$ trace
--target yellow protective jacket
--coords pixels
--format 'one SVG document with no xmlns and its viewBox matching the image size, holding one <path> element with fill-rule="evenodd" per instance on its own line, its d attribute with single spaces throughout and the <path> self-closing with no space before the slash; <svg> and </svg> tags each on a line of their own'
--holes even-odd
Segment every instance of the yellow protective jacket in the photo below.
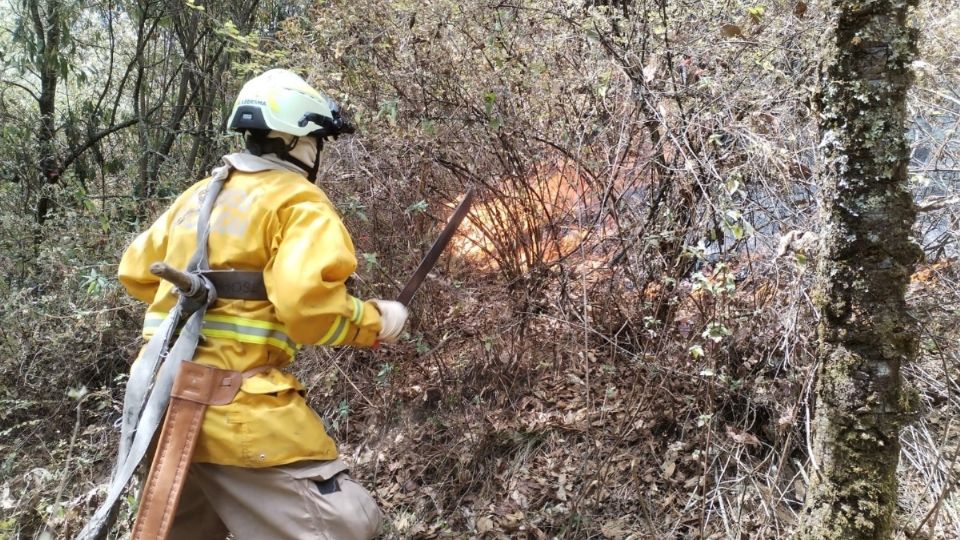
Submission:
<svg viewBox="0 0 960 540">
<path fill-rule="evenodd" d="M 245 154 L 230 154 L 223 159 L 235 167 L 218 198 L 210 219 L 209 260 L 211 269 L 262 270 L 269 301 L 219 299 L 208 311 L 194 361 L 230 370 L 244 371 L 261 366 L 281 367 L 291 362 L 299 344 L 372 346 L 381 328 L 380 314 L 371 302 L 362 302 L 348 293 L 344 283 L 357 267 L 353 243 L 334 208 L 323 192 L 284 162 Z M 193 461 L 248 467 L 269 467 L 307 459 L 326 460 L 338 457 L 334 441 L 327 435 L 320 417 L 304 402 L 302 384 L 292 375 L 273 369 L 246 379 L 232 404 L 208 407 Z M 159 260 L 182 270 L 195 252 L 197 219 L 208 178 L 187 189 L 163 214 L 126 249 L 119 266 L 119 278 L 129 294 L 149 304 L 144 323 L 144 337 L 149 337 L 176 302 L 171 285 L 149 273 L 150 264 Z"/>
</svg>

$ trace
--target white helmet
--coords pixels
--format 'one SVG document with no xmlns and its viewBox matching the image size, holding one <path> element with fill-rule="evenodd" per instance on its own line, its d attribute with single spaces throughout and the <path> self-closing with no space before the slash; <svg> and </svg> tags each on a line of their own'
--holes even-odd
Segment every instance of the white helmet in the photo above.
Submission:
<svg viewBox="0 0 960 540">
<path fill-rule="evenodd" d="M 228 123 L 229 129 L 237 131 L 275 131 L 289 134 L 297 137 L 312 136 L 320 140 L 329 136 L 336 138 L 340 134 L 353 133 L 353 127 L 341 114 L 339 107 L 333 100 L 314 89 L 295 73 L 284 69 L 272 69 L 248 81 L 241 89 L 235 101 Z"/>
</svg>

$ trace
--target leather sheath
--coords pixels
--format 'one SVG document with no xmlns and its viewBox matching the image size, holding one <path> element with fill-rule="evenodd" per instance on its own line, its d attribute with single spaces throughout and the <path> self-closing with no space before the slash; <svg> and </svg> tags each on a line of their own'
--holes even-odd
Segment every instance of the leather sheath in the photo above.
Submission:
<svg viewBox="0 0 960 540">
<path fill-rule="evenodd" d="M 201 427 L 207 405 L 223 405 L 232 402 L 245 378 L 272 368 L 267 366 L 244 372 L 225 370 L 189 361 L 182 361 L 171 391 L 171 397 L 148 477 L 141 496 L 141 501 L 131 538 L 135 540 L 166 539 L 170 530 Z"/>
</svg>

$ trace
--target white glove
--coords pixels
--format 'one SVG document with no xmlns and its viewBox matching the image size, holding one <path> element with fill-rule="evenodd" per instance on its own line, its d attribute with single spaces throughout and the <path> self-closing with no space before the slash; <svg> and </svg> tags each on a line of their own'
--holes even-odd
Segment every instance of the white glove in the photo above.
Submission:
<svg viewBox="0 0 960 540">
<path fill-rule="evenodd" d="M 381 317 L 382 327 L 378 337 L 379 341 L 386 343 L 395 343 L 400 337 L 409 314 L 407 307 L 399 302 L 389 300 L 373 299 L 372 301 L 380 313 Z"/>
</svg>

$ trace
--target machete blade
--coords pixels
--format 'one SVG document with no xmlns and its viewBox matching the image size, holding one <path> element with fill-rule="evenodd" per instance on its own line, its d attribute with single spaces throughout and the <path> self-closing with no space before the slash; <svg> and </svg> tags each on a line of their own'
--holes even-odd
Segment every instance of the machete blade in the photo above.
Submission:
<svg viewBox="0 0 960 540">
<path fill-rule="evenodd" d="M 459 226 L 469 212 L 475 193 L 475 188 L 470 188 L 456 209 L 441 233 L 406 284 L 396 300 L 405 305 L 409 305 L 412 298 L 449 243 Z"/>
</svg>

